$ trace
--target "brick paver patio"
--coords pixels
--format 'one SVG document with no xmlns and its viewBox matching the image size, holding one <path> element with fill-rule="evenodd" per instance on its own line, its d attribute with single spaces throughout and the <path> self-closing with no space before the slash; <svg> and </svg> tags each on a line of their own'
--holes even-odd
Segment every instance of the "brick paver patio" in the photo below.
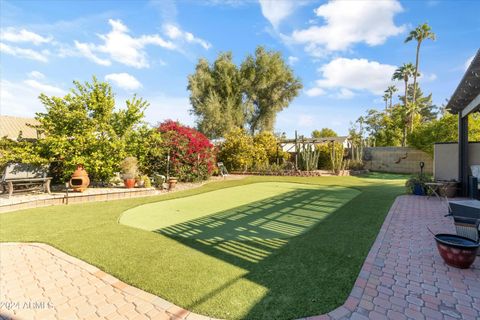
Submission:
<svg viewBox="0 0 480 320">
<path fill-rule="evenodd" d="M 401 196 L 395 201 L 367 258 L 351 293 L 344 305 L 327 314 L 307 319 L 478 319 L 480 315 L 480 259 L 468 270 L 460 270 L 446 266 L 437 252 L 433 238 L 426 228 L 426 224 L 436 232 L 454 232 L 453 223 L 450 218 L 442 217 L 447 211 L 439 200 L 413 196 Z M 26 319 L 209 319 L 178 307 L 158 297 L 132 287 L 82 261 L 67 255 L 45 244 L 1 243 L 0 248 L 0 314 L 2 318 Z"/>
</svg>

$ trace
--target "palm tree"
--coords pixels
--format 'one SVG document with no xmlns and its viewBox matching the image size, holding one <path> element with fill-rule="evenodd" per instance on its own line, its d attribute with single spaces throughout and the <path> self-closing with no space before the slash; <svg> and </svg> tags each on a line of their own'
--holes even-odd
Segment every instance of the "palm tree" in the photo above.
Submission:
<svg viewBox="0 0 480 320">
<path fill-rule="evenodd" d="M 385 103 L 385 110 L 389 109 L 388 108 L 388 102 L 390 98 L 390 96 L 388 92 L 386 90 L 385 93 L 382 98 L 383 98 L 383 99 Z"/>
<path fill-rule="evenodd" d="M 398 91 L 397 87 L 394 85 L 390 85 L 392 86 L 388 86 L 387 90 L 384 92 L 387 92 L 389 96 L 390 101 L 389 106 L 390 110 L 392 108 L 393 102 L 393 94 Z"/>
<path fill-rule="evenodd" d="M 412 63 L 405 63 L 396 69 L 392 77 L 392 80 L 404 81 L 404 108 L 406 113 L 409 108 L 408 103 L 408 84 L 409 80 L 415 73 L 415 68 Z M 402 142 L 402 146 L 406 146 L 407 130 L 408 116 L 406 116 L 405 119 L 403 134 Z"/>
<path fill-rule="evenodd" d="M 410 35 L 405 39 L 405 43 L 415 40 L 417 41 L 416 55 L 415 72 L 413 76 L 414 77 L 413 88 L 414 86 L 413 93 L 413 102 L 416 103 L 416 97 L 417 79 L 419 63 L 419 56 L 420 48 L 422 41 L 428 39 L 435 40 L 435 33 L 431 32 L 431 27 L 426 23 L 425 23 L 418 26 L 408 34 Z"/>
</svg>

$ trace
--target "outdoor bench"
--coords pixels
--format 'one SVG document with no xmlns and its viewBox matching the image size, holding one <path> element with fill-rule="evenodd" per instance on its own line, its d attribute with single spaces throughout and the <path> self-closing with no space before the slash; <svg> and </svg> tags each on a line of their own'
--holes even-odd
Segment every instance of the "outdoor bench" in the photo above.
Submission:
<svg viewBox="0 0 480 320">
<path fill-rule="evenodd" d="M 41 189 L 49 194 L 51 193 L 50 188 L 51 177 L 47 177 L 48 168 L 43 166 L 36 166 L 27 164 L 15 163 L 7 165 L 2 176 L 1 183 L 4 193 L 8 192 L 9 197 L 13 194 L 14 190 L 21 191 L 31 191 Z"/>
</svg>

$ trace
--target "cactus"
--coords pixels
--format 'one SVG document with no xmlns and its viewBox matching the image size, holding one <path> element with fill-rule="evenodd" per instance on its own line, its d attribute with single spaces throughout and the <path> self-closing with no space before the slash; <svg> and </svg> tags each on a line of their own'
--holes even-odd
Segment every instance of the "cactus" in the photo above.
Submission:
<svg viewBox="0 0 480 320">
<path fill-rule="evenodd" d="M 318 163 L 320 152 L 314 147 L 310 144 L 304 142 L 301 146 L 298 156 L 299 156 L 299 169 L 303 171 L 307 171 L 316 170 L 318 167 Z"/>
</svg>

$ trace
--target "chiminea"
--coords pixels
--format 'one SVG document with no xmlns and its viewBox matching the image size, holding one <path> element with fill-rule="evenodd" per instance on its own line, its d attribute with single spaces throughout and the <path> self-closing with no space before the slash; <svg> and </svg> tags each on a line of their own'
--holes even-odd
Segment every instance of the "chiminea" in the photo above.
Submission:
<svg viewBox="0 0 480 320">
<path fill-rule="evenodd" d="M 87 173 L 82 164 L 78 164 L 76 169 L 74 173 L 73 173 L 69 183 L 70 187 L 73 188 L 74 191 L 78 192 L 82 192 L 86 190 L 90 183 L 90 180 Z"/>
</svg>

